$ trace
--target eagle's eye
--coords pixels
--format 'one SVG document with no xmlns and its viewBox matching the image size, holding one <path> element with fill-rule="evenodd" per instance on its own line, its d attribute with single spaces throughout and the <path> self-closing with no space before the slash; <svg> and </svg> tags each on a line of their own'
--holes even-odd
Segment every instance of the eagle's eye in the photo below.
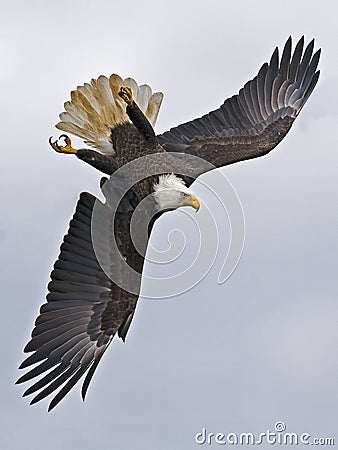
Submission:
<svg viewBox="0 0 338 450">
<path fill-rule="evenodd" d="M 185 199 L 190 197 L 190 195 L 184 192 L 181 192 L 180 195 L 182 199 Z"/>
</svg>

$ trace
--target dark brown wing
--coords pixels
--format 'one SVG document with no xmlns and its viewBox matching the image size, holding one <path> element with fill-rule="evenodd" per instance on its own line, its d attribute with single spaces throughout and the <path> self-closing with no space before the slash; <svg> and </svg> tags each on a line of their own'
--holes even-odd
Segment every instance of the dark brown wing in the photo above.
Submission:
<svg viewBox="0 0 338 450">
<path fill-rule="evenodd" d="M 220 108 L 192 121 L 180 125 L 158 136 L 159 143 L 168 151 L 174 151 L 192 154 L 200 157 L 219 167 L 240 161 L 264 155 L 274 148 L 285 136 L 316 85 L 320 71 L 316 71 L 320 55 L 320 49 L 313 55 L 314 40 L 312 40 L 303 53 L 304 37 L 299 40 L 292 55 L 291 48 L 292 44 L 291 37 L 286 42 L 280 62 L 277 47 L 268 63 L 263 64 L 256 77 L 245 85 L 238 94 L 226 100 Z"/>
<path fill-rule="evenodd" d="M 113 216 L 110 206 L 102 203 L 89 193 L 82 193 L 79 200 L 67 234 L 61 247 L 61 252 L 52 272 L 48 288 L 47 303 L 43 304 L 37 317 L 30 342 L 25 347 L 24 352 L 35 352 L 20 364 L 21 370 L 39 362 L 16 382 L 21 383 L 42 375 L 42 377 L 25 391 L 24 396 L 40 391 L 30 403 L 36 403 L 63 386 L 49 405 L 49 411 L 56 406 L 84 374 L 88 371 L 81 393 L 84 399 L 91 378 L 102 356 L 116 333 L 124 340 L 132 320 L 139 293 L 129 293 L 117 286 L 102 269 L 103 264 L 109 269 L 112 265 L 118 265 L 118 259 L 111 251 L 111 239 L 113 227 Z M 126 205 L 131 199 L 127 197 L 119 206 L 115 222 L 115 231 L 122 257 L 141 274 L 143 265 L 143 257 L 130 248 L 132 244 L 128 232 L 132 208 Z M 94 249 L 92 234 L 92 225 L 94 205 L 99 209 L 99 238 Z"/>
</svg>

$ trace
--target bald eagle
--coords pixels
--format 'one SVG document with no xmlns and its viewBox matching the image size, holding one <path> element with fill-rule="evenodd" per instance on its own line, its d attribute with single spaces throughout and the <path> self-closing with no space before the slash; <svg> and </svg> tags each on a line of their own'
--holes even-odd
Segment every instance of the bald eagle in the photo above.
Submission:
<svg viewBox="0 0 338 450">
<path fill-rule="evenodd" d="M 106 201 L 101 201 L 89 193 L 81 194 L 53 270 L 48 288 L 47 302 L 42 305 L 29 341 L 23 352 L 33 353 L 21 363 L 20 369 L 35 365 L 16 381 L 20 383 L 39 377 L 25 392 L 24 396 L 36 393 L 30 404 L 40 401 L 60 388 L 49 405 L 49 410 L 55 407 L 81 378 L 86 373 L 81 393 L 84 400 L 90 382 L 102 356 L 116 334 L 124 341 L 133 318 L 139 294 L 145 252 L 150 232 L 155 221 L 163 212 L 190 205 L 197 211 L 201 205 L 189 186 L 196 177 L 214 167 L 220 167 L 267 154 L 284 138 L 315 87 L 319 77 L 318 64 L 321 50 L 314 52 L 314 39 L 305 48 L 303 36 L 292 51 L 291 37 L 287 40 L 280 59 L 277 47 L 268 63 L 263 64 L 257 75 L 235 95 L 225 100 L 219 108 L 201 117 L 173 128 L 157 136 L 153 130 L 163 97 L 163 93 L 153 93 L 148 85 L 139 85 L 131 78 L 123 79 L 115 73 L 109 77 L 101 76 L 71 92 L 71 99 L 65 103 L 57 128 L 82 138 L 86 144 L 95 148 L 74 149 L 68 134 L 62 134 L 63 140 L 49 141 L 55 151 L 75 156 L 107 175 L 110 179 L 124 167 L 134 167 L 125 173 L 130 174 L 132 183 L 123 188 L 105 178 L 100 182 Z M 134 212 L 144 204 L 139 225 L 147 222 L 148 232 L 142 243 L 143 251 L 136 250 L 130 231 Z M 97 246 L 94 245 L 93 226 L 95 208 L 98 212 L 97 230 Z M 149 159 L 136 167 L 129 165 L 144 156 Z M 128 268 L 141 275 L 133 280 Z M 122 281 L 128 278 L 132 287 Z M 112 246 L 112 236 L 117 246 Z"/>
</svg>

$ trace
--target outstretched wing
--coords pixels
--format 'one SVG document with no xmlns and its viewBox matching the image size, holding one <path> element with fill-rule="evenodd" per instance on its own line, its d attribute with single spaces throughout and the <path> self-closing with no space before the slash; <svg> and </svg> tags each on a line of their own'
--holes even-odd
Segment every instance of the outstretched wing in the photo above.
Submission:
<svg viewBox="0 0 338 450">
<path fill-rule="evenodd" d="M 234 163 L 243 160 L 262 156 L 274 148 L 285 136 L 291 127 L 293 122 L 311 94 L 319 78 L 319 71 L 316 71 L 320 56 L 320 50 L 313 54 L 314 40 L 312 40 L 303 53 L 304 41 L 304 35 L 297 44 L 293 53 L 291 51 L 292 44 L 291 37 L 287 40 L 280 61 L 277 47 L 273 53 L 270 62 L 263 64 L 256 77 L 245 84 L 238 94 L 226 100 L 220 108 L 192 121 L 180 125 L 158 136 L 159 143 L 168 151 L 174 151 L 188 153 L 201 157 L 218 167 Z"/>
<path fill-rule="evenodd" d="M 36 403 L 63 386 L 50 403 L 49 410 L 55 407 L 86 372 L 88 372 L 83 384 L 82 395 L 84 399 L 90 381 L 101 358 L 116 333 L 124 340 L 132 319 L 138 298 L 138 294 L 127 292 L 116 285 L 102 269 L 102 262 L 108 268 L 118 264 L 118 258 L 111 251 L 111 239 L 114 228 L 112 211 L 108 204 L 104 204 L 89 193 L 82 193 L 79 200 L 67 234 L 61 247 L 61 252 L 52 272 L 48 288 L 47 303 L 43 304 L 36 320 L 31 339 L 24 349 L 25 352 L 35 352 L 20 364 L 22 369 L 38 363 L 19 379 L 17 383 L 25 382 L 41 375 L 43 376 L 25 391 L 24 396 L 41 391 L 32 399 L 31 404 Z M 131 208 L 121 201 L 115 220 L 115 231 L 122 256 L 135 270 L 142 271 L 143 259 L 140 255 L 130 249 L 131 243 L 128 231 L 130 220 Z M 94 206 L 99 208 L 99 238 L 97 242 L 101 256 L 98 262 L 98 250 L 93 244 L 92 233 L 92 223 Z"/>
</svg>

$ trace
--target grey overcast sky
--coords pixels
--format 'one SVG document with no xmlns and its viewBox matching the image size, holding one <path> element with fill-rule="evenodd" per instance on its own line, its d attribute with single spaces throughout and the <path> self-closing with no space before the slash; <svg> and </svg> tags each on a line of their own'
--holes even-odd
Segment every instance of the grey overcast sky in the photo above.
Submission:
<svg viewBox="0 0 338 450">
<path fill-rule="evenodd" d="M 186 450 L 220 446 L 195 444 L 195 435 L 204 428 L 209 432 L 235 433 L 272 431 L 276 421 L 284 421 L 287 431 L 335 438 L 338 446 L 338 312 L 337 301 L 338 233 L 337 188 L 338 154 L 336 139 L 338 120 L 338 34 L 337 29 L 338 3 L 334 1 L 206 1 L 64 1 L 13 1 L 2 3 L 0 34 L 1 62 L 1 171 L 2 213 L 0 221 L 2 344 L 0 449 L 8 450 L 134 450 Z M 165 96 L 156 129 L 159 133 L 177 124 L 199 116 L 219 106 L 225 98 L 236 93 L 270 56 L 276 45 L 282 47 L 290 34 L 296 42 L 302 34 L 322 48 L 320 82 L 285 140 L 268 156 L 222 169 L 239 195 L 246 218 L 246 240 L 243 255 L 235 272 L 225 284 L 217 285 L 217 278 L 226 249 L 220 251 L 209 274 L 198 286 L 175 298 L 160 301 L 141 299 L 126 343 L 114 341 L 99 366 L 84 404 L 81 400 L 78 387 L 49 415 L 46 401 L 29 408 L 27 398 L 22 399 L 23 386 L 13 386 L 38 309 L 44 301 L 49 275 L 80 191 L 98 192 L 99 174 L 76 159 L 52 153 L 47 142 L 50 135 L 59 136 L 54 126 L 71 89 L 101 74 L 119 73 L 163 91 Z M 165 243 L 172 224 L 178 229 L 187 216 L 177 211 L 157 224 L 154 242 Z M 217 205 L 197 182 L 194 189 L 218 215 Z M 224 244 L 230 228 L 224 224 Z M 203 178 L 212 180 L 212 172 Z"/>
</svg>

